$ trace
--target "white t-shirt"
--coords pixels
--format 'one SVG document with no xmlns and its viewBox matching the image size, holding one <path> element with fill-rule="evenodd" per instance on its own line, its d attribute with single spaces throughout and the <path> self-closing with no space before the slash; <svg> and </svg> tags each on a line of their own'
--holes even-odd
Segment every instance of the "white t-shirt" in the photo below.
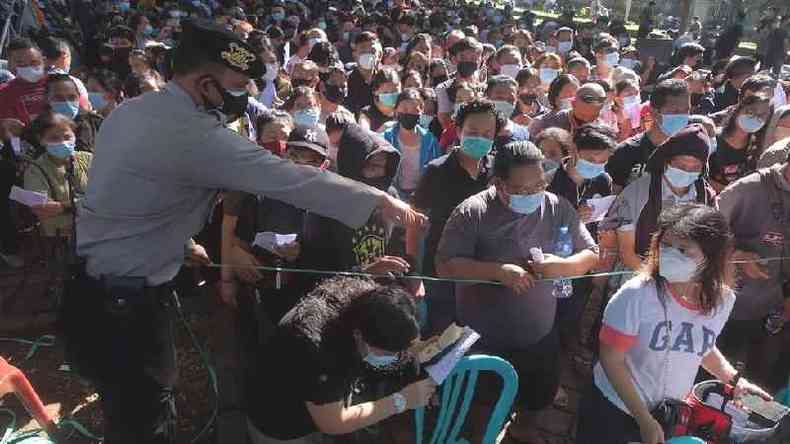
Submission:
<svg viewBox="0 0 790 444">
<path fill-rule="evenodd" d="M 398 136 L 401 150 L 401 155 L 399 185 L 400 190 L 412 191 L 416 189 L 420 174 L 420 147 L 419 138 L 417 144 L 413 145 L 407 145 L 402 138 Z"/>
<path fill-rule="evenodd" d="M 612 298 L 605 309 L 603 323 L 599 338 L 602 343 L 615 347 L 626 354 L 626 364 L 632 375 L 637 392 L 651 411 L 664 398 L 683 399 L 690 392 L 702 360 L 705 355 L 715 348 L 716 340 L 728 318 L 735 302 L 735 294 L 729 289 L 724 295 L 723 304 L 710 315 L 705 315 L 669 291 L 664 292 L 667 313 L 658 297 L 655 281 L 638 275 L 626 282 Z M 612 386 L 599 361 L 594 370 L 595 384 L 611 402 L 625 412 L 630 413 Z"/>
</svg>

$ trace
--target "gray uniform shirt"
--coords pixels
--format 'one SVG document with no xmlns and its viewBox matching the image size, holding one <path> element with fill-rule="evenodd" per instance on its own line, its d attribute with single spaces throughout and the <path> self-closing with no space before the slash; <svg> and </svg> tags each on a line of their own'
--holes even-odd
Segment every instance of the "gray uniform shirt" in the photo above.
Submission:
<svg viewBox="0 0 790 444">
<path fill-rule="evenodd" d="M 772 189 L 768 189 L 762 184 L 759 171 L 740 179 L 729 186 L 721 193 L 719 200 L 720 211 L 728 218 L 738 249 L 757 253 L 762 257 L 782 257 L 790 255 L 790 192 L 782 190 L 778 184 L 784 163 L 770 167 L 769 183 Z M 760 265 L 771 277 L 763 280 L 751 279 L 743 273 L 739 274 L 736 292 L 738 296 L 732 315 L 734 320 L 758 320 L 763 318 L 773 309 L 780 309 L 783 302 L 782 284 L 790 278 L 790 260 L 775 260 Z"/>
<path fill-rule="evenodd" d="M 81 202 L 77 227 L 78 253 L 87 260 L 87 272 L 92 276 L 127 276 L 146 277 L 149 285 L 159 285 L 173 278 L 182 264 L 186 244 L 205 224 L 220 189 L 238 190 L 283 201 L 355 227 L 365 223 L 384 194 L 380 191 L 329 172 L 306 166 L 299 166 L 273 155 L 221 125 L 217 118 L 199 108 L 183 89 L 171 81 L 164 90 L 124 102 L 105 121 L 98 135 L 85 198 Z"/>
<path fill-rule="evenodd" d="M 532 214 L 526 216 L 513 212 L 500 201 L 493 186 L 467 199 L 456 208 L 447 222 L 437 253 L 436 261 L 440 263 L 456 257 L 462 257 L 484 262 L 510 263 L 524 266 L 530 256 L 530 248 L 539 247 L 545 253 L 553 253 L 560 226 L 568 226 L 572 234 L 575 254 L 585 249 L 597 250 L 596 244 L 585 226 L 581 223 L 575 210 L 567 200 L 546 191 L 543 206 Z M 553 282 L 538 282 L 526 295 L 517 295 L 507 287 L 477 284 L 456 284 L 457 314 L 460 321 L 474 329 L 482 336 L 480 344 L 482 349 L 493 351 L 519 350 L 536 343 L 552 330 L 556 312 L 556 300 L 552 293 Z"/>
</svg>

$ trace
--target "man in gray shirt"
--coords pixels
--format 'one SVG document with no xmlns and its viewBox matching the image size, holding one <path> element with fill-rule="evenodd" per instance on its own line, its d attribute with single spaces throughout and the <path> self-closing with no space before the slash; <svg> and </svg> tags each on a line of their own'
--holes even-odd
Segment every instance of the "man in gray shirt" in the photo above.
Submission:
<svg viewBox="0 0 790 444">
<path fill-rule="evenodd" d="M 68 357 L 78 371 L 95 383 L 102 400 L 106 443 L 169 443 L 175 440 L 175 416 L 172 388 L 176 379 L 176 362 L 170 312 L 172 301 L 168 285 L 188 255 L 208 263 L 207 254 L 190 239 L 205 224 L 220 189 L 239 190 L 283 201 L 355 227 L 362 225 L 377 207 L 390 222 L 421 223 L 425 218 L 385 193 L 325 171 L 281 159 L 227 129 L 224 124 L 240 117 L 247 107 L 249 79 L 263 76 L 263 64 L 254 51 L 236 36 L 206 23 L 186 23 L 174 59 L 174 78 L 165 89 L 124 103 L 109 116 L 97 137 L 95 154 L 85 198 L 80 202 L 77 224 L 77 248 L 86 265 L 67 284 L 62 317 Z"/>
<path fill-rule="evenodd" d="M 518 441 L 536 442 L 534 424 L 536 413 L 552 403 L 559 384 L 559 340 L 554 324 L 556 312 L 556 302 L 551 281 L 538 281 L 539 277 L 552 278 L 586 274 L 597 263 L 597 246 L 569 201 L 546 191 L 547 185 L 542 168 L 542 155 L 532 142 L 522 141 L 508 144 L 497 152 L 494 164 L 494 186 L 465 200 L 455 210 L 446 224 L 436 257 L 437 271 L 441 277 L 497 281 L 503 285 L 459 284 L 456 288 L 458 320 L 480 333 L 479 351 L 502 356 L 513 364 L 520 378 L 516 409 L 521 415 L 516 427 L 511 426 L 509 433 Z M 477 424 L 474 418 L 488 418 L 483 412 L 490 412 L 497 400 L 497 380 L 491 381 L 481 374 L 472 417 L 472 442 L 480 442 L 485 423 Z M 560 227 L 568 227 L 573 242 L 573 254 L 565 258 L 553 255 Z M 534 262 L 530 251 L 535 248 L 541 249 L 544 257 L 541 263 Z"/>
<path fill-rule="evenodd" d="M 722 352 L 744 363 L 756 382 L 777 390 L 787 382 L 787 370 L 780 371 L 777 362 L 788 349 L 783 340 L 782 329 L 787 328 L 788 304 L 788 290 L 790 286 L 790 261 L 775 259 L 760 263 L 760 259 L 790 257 L 790 167 L 790 163 L 786 160 L 769 168 L 759 170 L 731 184 L 719 195 L 719 210 L 728 218 L 735 239 L 736 249 L 732 259 L 738 262 L 737 299 L 729 320 L 720 336 L 718 345 Z"/>
</svg>

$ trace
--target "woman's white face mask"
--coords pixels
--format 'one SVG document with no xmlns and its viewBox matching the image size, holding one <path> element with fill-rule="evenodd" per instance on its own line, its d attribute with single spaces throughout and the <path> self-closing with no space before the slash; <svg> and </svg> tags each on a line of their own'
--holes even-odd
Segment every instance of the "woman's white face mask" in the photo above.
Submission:
<svg viewBox="0 0 790 444">
<path fill-rule="evenodd" d="M 668 282 L 673 283 L 692 282 L 696 280 L 698 274 L 704 263 L 704 259 L 700 257 L 701 253 L 698 246 L 692 247 L 681 242 L 677 242 L 671 245 L 662 241 L 659 247 L 659 275 L 665 278 Z"/>
</svg>

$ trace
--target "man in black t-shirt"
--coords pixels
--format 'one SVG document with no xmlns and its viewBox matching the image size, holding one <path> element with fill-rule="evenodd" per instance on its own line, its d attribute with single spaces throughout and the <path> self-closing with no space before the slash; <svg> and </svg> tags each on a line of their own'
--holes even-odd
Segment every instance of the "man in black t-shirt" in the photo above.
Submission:
<svg viewBox="0 0 790 444">
<path fill-rule="evenodd" d="M 690 96 L 687 83 L 681 80 L 670 79 L 661 82 L 657 85 L 651 96 L 650 110 L 653 116 L 653 124 L 650 129 L 621 143 L 607 163 L 606 172 L 612 177 L 614 193 L 618 193 L 630 183 L 643 175 L 649 158 L 658 146 L 662 144 L 675 133 L 687 125 L 690 109 Z"/>
<path fill-rule="evenodd" d="M 434 260 L 445 224 L 458 204 L 488 187 L 493 158 L 488 153 L 481 155 L 469 152 L 461 146 L 429 163 L 414 192 L 412 205 L 426 211 L 430 216 L 430 224 L 422 257 L 422 273 L 428 277 L 436 274 Z M 476 100 L 463 105 L 456 116 L 455 124 L 459 129 L 462 146 L 465 136 L 480 136 L 492 141 L 504 123 L 500 118 L 494 117 L 495 105 L 489 101 Z M 455 301 L 452 283 L 438 282 L 426 283 L 426 296 L 429 307 L 428 312 L 428 333 L 437 333 L 443 331 L 455 319 Z M 416 257 L 419 253 L 416 229 L 407 228 L 407 256 Z"/>
<path fill-rule="evenodd" d="M 373 92 L 371 84 L 372 79 L 378 68 L 381 58 L 382 52 L 381 45 L 376 34 L 369 32 L 363 32 L 356 37 L 352 45 L 352 52 L 356 65 L 350 72 L 348 76 L 348 92 L 345 102 L 345 106 L 357 116 L 362 108 L 373 105 Z"/>
<path fill-rule="evenodd" d="M 415 306 L 411 296 L 398 285 L 379 285 L 368 279 L 352 278 L 336 278 L 325 281 L 295 306 L 281 321 L 272 338 L 258 355 L 258 371 L 249 383 L 248 428 L 251 444 L 259 444 L 286 441 L 291 444 L 313 444 L 322 442 L 322 434 L 340 435 L 352 433 L 413 409 L 425 406 L 435 391 L 436 384 L 429 378 L 420 380 L 416 365 L 405 352 L 419 335 Z M 369 397 L 363 393 L 373 391 Z"/>
</svg>

